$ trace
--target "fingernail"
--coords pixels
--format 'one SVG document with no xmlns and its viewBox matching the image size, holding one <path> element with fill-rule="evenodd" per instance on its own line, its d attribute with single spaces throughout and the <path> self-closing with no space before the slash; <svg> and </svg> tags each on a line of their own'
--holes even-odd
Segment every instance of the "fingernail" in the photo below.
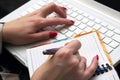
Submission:
<svg viewBox="0 0 120 80">
<path fill-rule="evenodd" d="M 70 24 L 74 24 L 74 21 L 72 20 L 69 21 Z"/>
<path fill-rule="evenodd" d="M 99 60 L 99 56 L 97 55 L 96 54 L 96 59 Z"/>
<path fill-rule="evenodd" d="M 52 38 L 56 37 L 57 36 L 57 32 L 52 31 L 52 32 L 49 33 L 49 37 Z"/>
<path fill-rule="evenodd" d="M 65 12 L 67 9 L 68 8 L 62 7 L 62 8 Z"/>
</svg>

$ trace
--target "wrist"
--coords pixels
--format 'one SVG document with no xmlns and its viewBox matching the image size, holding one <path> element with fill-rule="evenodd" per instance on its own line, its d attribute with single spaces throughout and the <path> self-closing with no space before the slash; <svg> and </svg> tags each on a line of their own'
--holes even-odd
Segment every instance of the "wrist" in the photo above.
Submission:
<svg viewBox="0 0 120 80">
<path fill-rule="evenodd" d="M 10 24 L 6 23 L 3 23 L 2 30 L 2 36 L 1 34 L 2 38 L 2 42 L 9 43 L 11 43 L 11 37 L 13 36 L 9 35 L 12 33 L 10 33 L 10 29 L 13 30 L 10 28 Z"/>
<path fill-rule="evenodd" d="M 59 79 L 60 77 L 61 72 L 62 73 L 61 67 L 60 69 L 59 66 L 57 66 L 51 63 L 51 60 L 50 62 L 48 61 L 46 62 L 39 67 L 33 74 L 31 79 L 34 80 L 59 80 L 57 79 L 61 80 Z"/>
</svg>

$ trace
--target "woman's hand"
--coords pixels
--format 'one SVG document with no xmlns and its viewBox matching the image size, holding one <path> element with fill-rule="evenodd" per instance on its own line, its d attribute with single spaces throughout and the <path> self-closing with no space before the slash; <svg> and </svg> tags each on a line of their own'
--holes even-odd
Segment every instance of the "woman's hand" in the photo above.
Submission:
<svg viewBox="0 0 120 80">
<path fill-rule="evenodd" d="M 86 59 L 83 57 L 79 55 L 78 50 L 81 46 L 80 42 L 76 40 L 74 40 L 68 43 L 57 51 L 52 57 L 48 58 L 48 60 L 35 71 L 32 77 L 32 80 L 88 80 L 94 73 L 98 65 L 98 56 L 95 56 L 93 59 L 91 64 L 89 65 L 91 66 L 86 67 Z"/>
<path fill-rule="evenodd" d="M 53 3 L 49 3 L 49 4 L 44 6 L 38 10 L 32 13 L 17 19 L 10 22 L 6 22 L 4 25 L 3 30 L 3 41 L 9 43 L 17 45 L 32 43 L 34 42 L 43 40 L 55 37 L 58 34 L 54 31 L 40 31 L 44 28 L 48 26 L 56 25 L 61 24 L 63 24 L 70 25 L 74 23 L 74 21 L 66 19 L 66 8 L 64 7 L 59 6 Z M 53 12 L 57 13 L 60 17 L 45 18 L 48 16 L 48 15 L 52 13 Z"/>
</svg>

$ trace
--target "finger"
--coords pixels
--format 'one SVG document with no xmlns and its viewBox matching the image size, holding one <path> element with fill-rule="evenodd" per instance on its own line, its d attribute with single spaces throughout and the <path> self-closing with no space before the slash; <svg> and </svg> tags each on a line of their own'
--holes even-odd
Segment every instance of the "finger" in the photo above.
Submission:
<svg viewBox="0 0 120 80">
<path fill-rule="evenodd" d="M 82 56 L 80 58 L 79 66 L 79 70 L 82 72 L 84 72 L 86 68 L 86 58 Z"/>
<path fill-rule="evenodd" d="M 45 40 L 51 38 L 53 38 L 57 36 L 57 32 L 53 31 L 42 31 L 44 32 L 39 32 L 32 35 L 33 42 L 34 41 Z"/>
<path fill-rule="evenodd" d="M 85 70 L 85 75 L 87 79 L 88 77 L 88 79 L 92 77 L 98 66 L 98 55 L 96 55 L 93 59 L 89 67 Z"/>
<path fill-rule="evenodd" d="M 65 18 L 47 18 L 47 19 L 43 19 L 42 21 L 41 20 L 38 22 L 38 24 L 37 24 L 41 30 L 41 28 L 44 28 L 48 26 L 53 26 L 53 25 L 61 25 L 61 24 L 70 25 L 74 24 L 74 21 L 73 20 L 65 19 Z M 40 26 L 39 25 L 40 25 Z"/>
<path fill-rule="evenodd" d="M 71 41 L 67 44 L 66 44 L 64 48 L 67 48 L 71 50 L 73 54 L 77 52 L 78 52 L 78 51 L 81 46 L 81 45 L 80 41 L 76 40 L 73 40 Z"/>
<path fill-rule="evenodd" d="M 81 61 L 81 57 L 79 53 L 80 52 L 76 52 L 73 56 L 73 64 L 71 66 L 73 65 L 77 67 L 76 69 L 78 69 L 80 61 Z"/>
<path fill-rule="evenodd" d="M 40 13 L 38 14 L 42 17 L 45 17 L 49 15 L 50 13 L 55 12 L 62 17 L 66 18 L 66 14 L 65 9 L 61 7 L 56 5 L 57 4 L 52 3 L 48 3 L 50 4 L 43 6 L 40 10 L 36 11 Z"/>
<path fill-rule="evenodd" d="M 74 41 L 70 41 L 69 44 L 66 45 L 61 48 L 56 52 L 55 56 L 56 56 L 62 59 L 62 60 L 65 59 L 65 60 L 71 57 L 71 55 L 72 57 L 74 53 L 75 55 L 77 51 L 78 53 L 78 50 L 81 46 L 80 42 L 77 40 L 72 40 Z"/>
<path fill-rule="evenodd" d="M 75 53 L 74 52 L 74 56 L 78 57 L 76 58 L 79 59 L 79 63 L 81 61 L 81 57 L 78 51 Z"/>
<path fill-rule="evenodd" d="M 77 69 L 77 72 L 79 68 L 80 56 L 81 55 L 72 55 L 72 57 L 69 61 L 69 65 L 71 68 L 75 68 L 73 70 L 74 73 L 75 70 L 75 73 Z"/>
<path fill-rule="evenodd" d="M 64 6 L 59 6 L 66 14 L 67 8 L 63 7 Z"/>
</svg>

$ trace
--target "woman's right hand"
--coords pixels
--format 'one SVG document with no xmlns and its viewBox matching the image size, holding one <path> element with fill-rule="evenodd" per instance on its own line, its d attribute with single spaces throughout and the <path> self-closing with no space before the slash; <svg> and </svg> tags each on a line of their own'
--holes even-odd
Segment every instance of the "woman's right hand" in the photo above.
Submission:
<svg viewBox="0 0 120 80">
<path fill-rule="evenodd" d="M 37 69 L 34 73 L 32 77 L 32 80 L 88 80 L 94 73 L 98 65 L 98 56 L 95 56 L 92 61 L 90 65 L 91 66 L 86 67 L 86 59 L 83 57 L 79 55 L 78 51 L 81 46 L 80 42 L 78 40 L 74 40 L 68 43 L 57 51 L 53 56 L 48 58 L 48 60 Z"/>
</svg>

